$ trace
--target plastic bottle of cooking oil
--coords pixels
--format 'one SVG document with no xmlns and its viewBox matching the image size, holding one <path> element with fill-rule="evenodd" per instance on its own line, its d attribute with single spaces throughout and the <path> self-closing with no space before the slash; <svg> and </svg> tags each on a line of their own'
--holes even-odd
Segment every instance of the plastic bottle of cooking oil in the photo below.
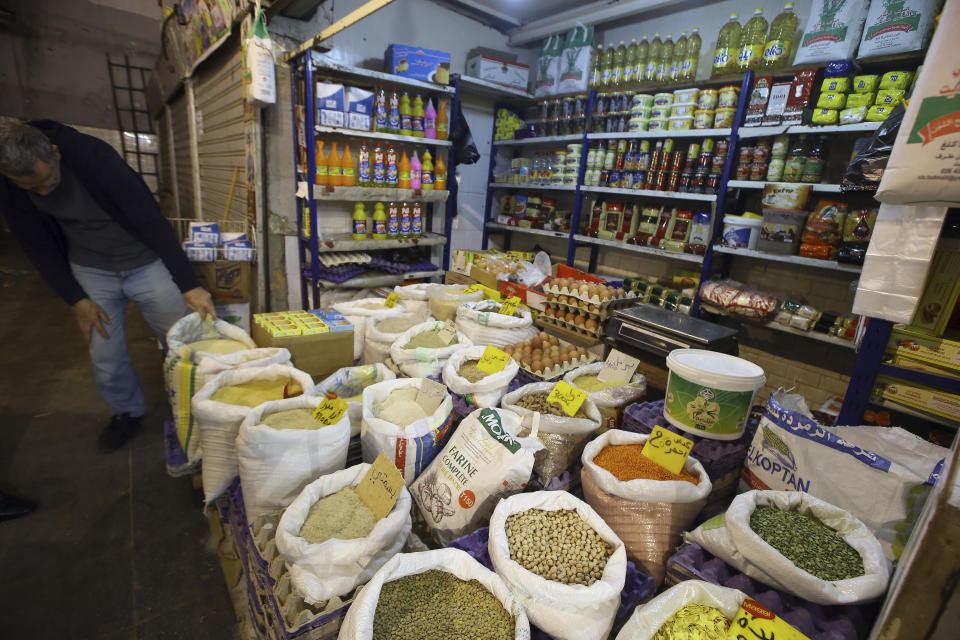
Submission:
<svg viewBox="0 0 960 640">
<path fill-rule="evenodd" d="M 713 77 L 736 71 L 737 55 L 741 32 L 741 26 L 738 21 L 738 13 L 731 13 L 728 21 L 720 30 L 715 51 L 712 72 Z"/>
<path fill-rule="evenodd" d="M 620 87 L 622 83 L 626 53 L 626 47 L 625 43 L 622 39 L 614 52 L 612 62 L 612 73 L 610 86 L 615 87 Z"/>
<path fill-rule="evenodd" d="M 637 38 L 632 38 L 629 46 L 627 47 L 622 78 L 622 86 L 626 87 L 631 86 L 636 82 L 636 65 L 638 46 Z"/>
<path fill-rule="evenodd" d="M 656 80 L 658 64 L 663 52 L 663 45 L 659 32 L 655 32 L 654 37 L 650 44 L 648 57 L 643 79 L 648 82 L 652 82 Z"/>
<path fill-rule="evenodd" d="M 634 75 L 635 82 L 639 83 L 644 81 L 649 53 L 650 44 L 648 40 L 648 36 L 644 33 L 638 45 L 636 55 Z"/>
<path fill-rule="evenodd" d="M 611 85 L 614 51 L 615 45 L 612 43 L 608 43 L 607 48 L 603 51 L 601 67 L 601 87 L 608 87 Z"/>
<path fill-rule="evenodd" d="M 593 89 L 600 86 L 602 78 L 602 71 L 601 67 L 602 57 L 602 45 L 599 44 L 591 48 L 591 52 L 590 73 L 588 83 L 589 88 Z"/>
<path fill-rule="evenodd" d="M 686 82 L 695 80 L 699 59 L 702 42 L 701 36 L 699 34 L 699 30 L 696 26 L 692 30 L 687 42 L 686 55 L 681 66 L 681 80 Z"/>
<path fill-rule="evenodd" d="M 763 8 L 757 8 L 742 30 L 737 61 L 738 70 L 744 71 L 748 69 L 755 70 L 759 68 L 760 63 L 767 38 L 768 24 L 762 14 Z"/>
<path fill-rule="evenodd" d="M 673 83 L 679 82 L 681 78 L 681 67 L 686 56 L 688 39 L 686 31 L 682 31 L 674 46 L 673 56 L 669 72 L 669 80 Z"/>
<path fill-rule="evenodd" d="M 786 2 L 783 11 L 775 17 L 770 27 L 761 61 L 761 69 L 774 69 L 786 66 L 790 57 L 791 48 L 798 28 L 798 16 L 793 12 L 794 2 Z"/>
<path fill-rule="evenodd" d="M 656 81 L 660 84 L 666 84 L 669 80 L 669 70 L 672 63 L 674 46 L 671 32 L 663 42 L 661 55 L 658 61 L 656 73 Z"/>
</svg>

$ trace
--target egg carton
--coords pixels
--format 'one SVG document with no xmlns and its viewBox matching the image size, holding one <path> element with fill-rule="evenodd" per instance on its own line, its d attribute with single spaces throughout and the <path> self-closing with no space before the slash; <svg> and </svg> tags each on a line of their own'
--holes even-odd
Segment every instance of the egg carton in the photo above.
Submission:
<svg viewBox="0 0 960 640">
<path fill-rule="evenodd" d="M 807 601 L 785 592 L 774 589 L 747 576 L 709 553 L 697 544 L 689 543 L 684 545 L 667 560 L 665 586 L 671 586 L 686 580 L 696 579 L 731 588 L 738 589 L 786 621 L 811 640 L 866 640 L 877 614 L 878 604 L 824 606 Z"/>
<path fill-rule="evenodd" d="M 608 305 L 612 302 L 619 301 L 630 298 L 636 298 L 636 294 L 632 292 L 620 296 L 603 299 L 597 294 L 590 296 L 581 295 L 578 289 L 576 293 L 566 286 L 560 287 L 554 284 L 550 283 L 543 287 L 544 292 L 553 294 L 558 296 L 563 295 L 574 298 L 601 307 Z M 583 282 L 588 286 L 594 283 Z"/>
<path fill-rule="evenodd" d="M 548 316 L 541 314 L 538 320 L 576 333 L 593 338 L 602 338 L 604 334 L 603 326 L 598 324 L 597 330 L 589 330 L 582 326 L 578 326 L 571 322 Z"/>
<path fill-rule="evenodd" d="M 564 303 L 554 299 L 547 299 L 544 304 L 548 307 L 561 308 L 579 312 L 602 321 L 608 318 L 612 312 L 618 309 L 635 305 L 644 301 L 636 296 L 625 296 L 614 300 L 611 300 L 599 306 L 593 305 L 596 309 L 592 310 L 583 307 L 578 304 Z"/>
<path fill-rule="evenodd" d="M 576 368 L 593 362 L 599 359 L 597 355 L 587 351 L 586 354 L 580 356 L 549 368 L 534 371 L 518 362 L 521 371 L 533 376 L 534 381 L 543 381 L 557 378 L 570 371 Z M 561 347 L 574 347 L 579 346 L 558 338 Z"/>
<path fill-rule="evenodd" d="M 329 268 L 349 264 L 368 264 L 374 259 L 370 254 L 363 252 L 331 252 L 327 253 L 319 253 L 318 258 L 322 265 Z"/>
</svg>

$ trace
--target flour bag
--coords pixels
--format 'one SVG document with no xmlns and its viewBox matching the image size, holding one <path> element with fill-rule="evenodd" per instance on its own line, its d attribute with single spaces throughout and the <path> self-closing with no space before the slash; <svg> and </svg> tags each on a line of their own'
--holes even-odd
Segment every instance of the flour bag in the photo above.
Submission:
<svg viewBox="0 0 960 640">
<path fill-rule="evenodd" d="M 256 107 L 262 107 L 274 104 L 276 100 L 276 93 L 275 70 L 272 49 L 272 41 L 266 27 L 264 15 L 262 10 L 252 24 L 244 46 L 244 78 L 247 102 Z"/>
<path fill-rule="evenodd" d="M 928 41 L 937 11 L 938 0 L 874 0 L 871 4 L 868 12 L 858 53 L 858 58 L 905 53 L 922 50 Z"/>
</svg>

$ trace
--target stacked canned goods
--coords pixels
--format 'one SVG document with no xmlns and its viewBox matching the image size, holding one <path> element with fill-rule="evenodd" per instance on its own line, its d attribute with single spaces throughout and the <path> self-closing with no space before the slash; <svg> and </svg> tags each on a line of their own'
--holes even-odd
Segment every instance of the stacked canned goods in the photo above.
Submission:
<svg viewBox="0 0 960 640">
<path fill-rule="evenodd" d="M 705 138 L 702 143 L 691 143 L 685 151 L 677 150 L 674 139 L 667 138 L 651 144 L 651 140 L 610 140 L 599 143 L 588 150 L 584 184 L 590 186 L 695 193 L 716 193 L 722 169 L 729 151 L 729 140 Z"/>
<path fill-rule="evenodd" d="M 532 132 L 533 137 L 583 134 L 585 125 L 588 100 L 588 94 L 577 94 L 559 98 L 552 98 L 538 101 L 536 105 L 527 110 L 526 119 L 528 127 Z"/>
</svg>

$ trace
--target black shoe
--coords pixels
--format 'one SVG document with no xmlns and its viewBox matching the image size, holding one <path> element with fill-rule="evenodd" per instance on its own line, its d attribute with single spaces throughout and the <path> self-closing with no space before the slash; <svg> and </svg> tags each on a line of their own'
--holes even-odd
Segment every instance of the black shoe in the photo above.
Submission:
<svg viewBox="0 0 960 640">
<path fill-rule="evenodd" d="M 38 506 L 36 502 L 15 496 L 0 491 L 0 520 L 4 520 L 11 519 L 27 515 L 35 510 Z"/>
<path fill-rule="evenodd" d="M 126 413 L 111 416 L 109 423 L 100 435 L 98 441 L 98 445 L 100 452 L 105 453 L 116 451 L 122 447 L 128 440 L 134 436 L 140 425 L 142 417 L 133 417 Z"/>
</svg>

